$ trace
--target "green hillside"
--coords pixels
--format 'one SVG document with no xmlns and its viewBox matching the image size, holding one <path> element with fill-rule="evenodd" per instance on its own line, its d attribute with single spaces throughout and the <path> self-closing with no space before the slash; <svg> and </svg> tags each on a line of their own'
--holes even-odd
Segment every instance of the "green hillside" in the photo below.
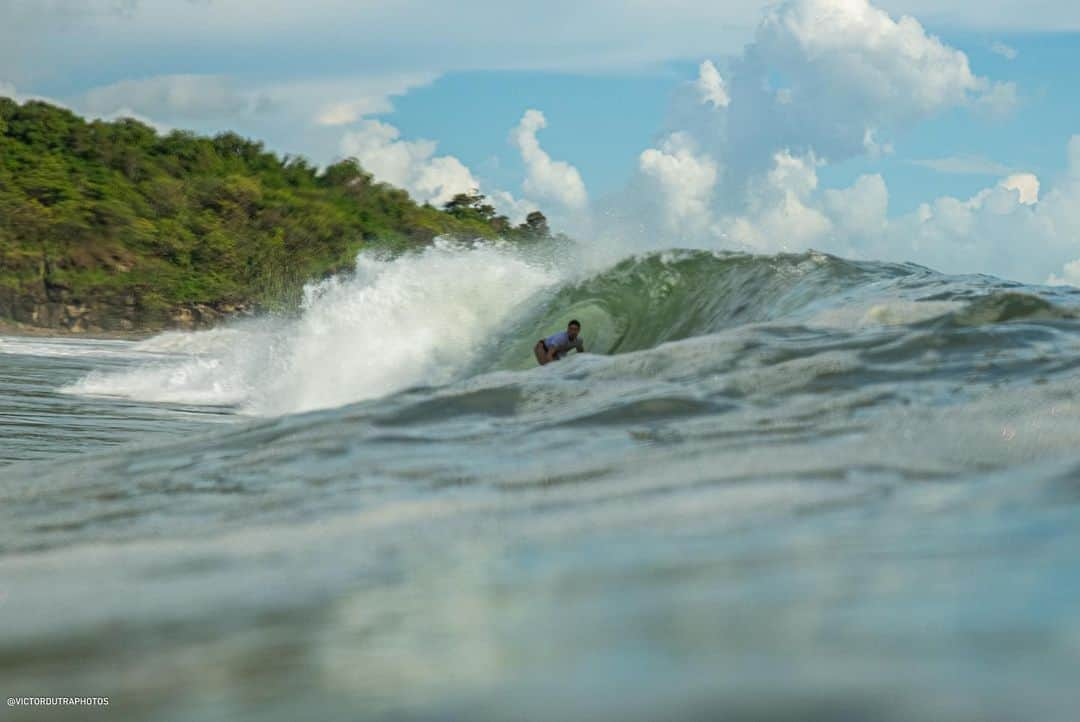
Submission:
<svg viewBox="0 0 1080 722">
<path fill-rule="evenodd" d="M 88 121 L 67 110 L 37 101 L 22 103 L 0 97 L 0 319 L 23 325 L 64 330 L 149 330 L 169 326 L 199 326 L 238 310 L 293 308 L 305 281 L 350 268 L 359 249 L 372 246 L 397 251 L 429 243 L 440 234 L 466 239 L 500 237 L 520 243 L 549 235 L 543 214 L 533 213 L 524 225 L 513 227 L 478 195 L 460 195 L 442 209 L 415 203 L 405 191 L 377 182 L 352 159 L 320 170 L 302 158 L 275 155 L 258 143 L 228 132 L 209 138 L 178 130 L 163 136 L 136 120 Z"/>
</svg>

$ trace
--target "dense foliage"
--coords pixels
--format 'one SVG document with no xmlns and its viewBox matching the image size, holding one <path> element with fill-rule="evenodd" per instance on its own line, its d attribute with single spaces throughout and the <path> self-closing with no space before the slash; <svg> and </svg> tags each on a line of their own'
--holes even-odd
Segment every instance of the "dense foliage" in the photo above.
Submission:
<svg viewBox="0 0 1080 722">
<path fill-rule="evenodd" d="M 320 170 L 301 157 L 280 157 L 231 132 L 205 138 L 182 130 L 162 135 L 136 120 L 86 121 L 70 111 L 41 102 L 20 103 L 0 97 L 0 291 L 15 300 L 28 295 L 68 303 L 122 303 L 139 308 L 138 318 L 152 324 L 163 321 L 177 305 L 230 303 L 270 307 L 292 304 L 305 281 L 350 267 L 358 250 L 369 244 L 397 250 L 429 242 L 438 235 L 477 238 L 502 237 L 515 242 L 549 235 L 543 214 L 533 213 L 523 226 L 513 227 L 476 193 L 459 195 L 442 209 L 415 203 L 405 191 L 377 182 L 352 159 Z"/>
</svg>

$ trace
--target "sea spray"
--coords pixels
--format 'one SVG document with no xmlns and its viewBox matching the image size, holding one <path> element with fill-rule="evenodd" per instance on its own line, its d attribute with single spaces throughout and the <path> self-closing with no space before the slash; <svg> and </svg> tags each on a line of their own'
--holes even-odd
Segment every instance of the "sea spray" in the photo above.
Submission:
<svg viewBox="0 0 1080 722">
<path fill-rule="evenodd" d="M 558 279 L 556 273 L 502 246 L 437 243 L 424 251 L 388 259 L 360 254 L 354 272 L 308 285 L 300 314 L 295 318 L 266 318 L 239 322 L 233 326 L 201 332 L 168 332 L 140 344 L 141 351 L 173 353 L 166 359 L 153 360 L 122 371 L 94 373 L 63 390 L 73 393 L 124 397 L 147 401 L 234 406 L 244 414 L 275 415 L 343 405 L 419 385 L 439 385 L 456 379 L 480 355 L 489 352 L 502 324 L 535 292 Z"/>
<path fill-rule="evenodd" d="M 330 279 L 307 289 L 302 316 L 291 326 L 277 373 L 253 394 L 247 409 L 259 414 L 274 414 L 328 407 L 379 396 L 414 385 L 438 385 L 457 379 L 477 356 L 489 352 L 502 324 L 537 291 L 555 280 L 545 269 L 534 266 L 508 250 L 492 246 L 463 247 L 439 243 L 427 251 L 387 261 L 361 256 L 352 276 Z"/>
</svg>

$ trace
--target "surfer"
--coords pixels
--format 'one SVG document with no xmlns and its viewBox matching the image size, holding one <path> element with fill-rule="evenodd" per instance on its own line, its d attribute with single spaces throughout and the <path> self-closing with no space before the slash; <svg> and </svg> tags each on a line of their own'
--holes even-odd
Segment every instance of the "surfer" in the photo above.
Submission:
<svg viewBox="0 0 1080 722">
<path fill-rule="evenodd" d="M 585 352 L 583 340 L 580 336 L 581 323 L 576 320 L 570 320 L 566 331 L 560 332 L 538 341 L 534 347 L 534 353 L 539 364 L 544 365 L 552 361 L 560 360 L 572 349 L 576 349 L 580 353 Z"/>
</svg>

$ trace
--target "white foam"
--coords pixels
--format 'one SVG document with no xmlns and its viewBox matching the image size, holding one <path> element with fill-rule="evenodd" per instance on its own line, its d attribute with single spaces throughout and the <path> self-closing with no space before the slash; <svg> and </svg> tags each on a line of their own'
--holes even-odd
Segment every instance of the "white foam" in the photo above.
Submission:
<svg viewBox="0 0 1080 722">
<path fill-rule="evenodd" d="M 224 350 L 241 340 L 243 332 L 236 327 L 222 327 L 194 333 L 178 331 L 165 332 L 142 341 L 136 344 L 135 349 L 139 351 L 151 353 L 187 353 L 214 352 Z"/>
<path fill-rule="evenodd" d="M 249 414 L 274 415 L 331 407 L 380 396 L 413 386 L 442 384 L 457 379 L 485 348 L 521 304 L 554 279 L 550 271 L 531 264 L 506 249 L 488 246 L 465 249 L 442 242 L 422 252 L 387 261 L 360 255 L 354 275 L 313 284 L 306 289 L 302 313 L 297 319 L 269 319 L 206 332 L 164 334 L 139 344 L 139 350 L 172 353 L 168 360 L 146 363 L 124 371 L 92 374 L 64 390 L 75 393 L 116 396 L 159 402 L 235 405 Z"/>
</svg>

